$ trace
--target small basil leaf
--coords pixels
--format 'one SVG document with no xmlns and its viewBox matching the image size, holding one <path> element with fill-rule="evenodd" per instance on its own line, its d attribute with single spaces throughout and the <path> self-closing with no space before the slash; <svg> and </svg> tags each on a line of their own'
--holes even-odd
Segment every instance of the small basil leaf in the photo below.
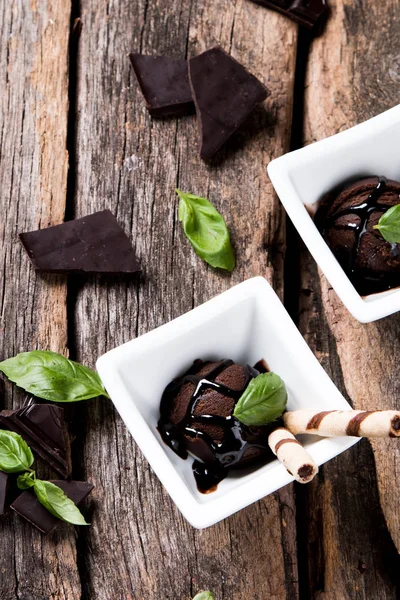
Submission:
<svg viewBox="0 0 400 600">
<path fill-rule="evenodd" d="M 214 600 L 214 598 L 213 594 L 209 591 L 204 591 L 199 593 L 192 599 L 195 600 Z"/>
<path fill-rule="evenodd" d="M 38 500 L 52 515 L 63 521 L 77 525 L 88 525 L 85 520 L 82 514 L 72 500 L 67 497 L 61 488 L 50 482 L 35 479 L 34 484 L 34 490 Z"/>
<path fill-rule="evenodd" d="M 287 391 L 284 383 L 278 375 L 269 371 L 260 375 L 250 381 L 247 387 L 235 406 L 234 415 L 241 422 L 249 426 L 263 426 L 278 419 L 286 409 L 287 401 Z"/>
<path fill-rule="evenodd" d="M 374 226 L 374 229 L 378 229 L 381 234 L 386 241 L 390 243 L 400 243 L 400 204 L 399 204 L 392 207 L 383 214 L 380 219 L 377 225 Z"/>
<path fill-rule="evenodd" d="M 51 351 L 35 351 L 23 353 L 0 363 L 0 369 L 9 379 L 28 392 L 40 398 L 57 402 L 72 402 L 90 399 L 102 395 L 108 397 L 99 377 L 96 372 L 63 356 Z"/>
<path fill-rule="evenodd" d="M 32 452 L 27 444 L 19 434 L 5 430 L 0 430 L 0 470 L 6 473 L 16 473 L 28 470 L 34 461 L 34 458 Z"/>
<path fill-rule="evenodd" d="M 230 272 L 235 268 L 235 258 L 230 239 L 229 231 L 223 218 L 214 207 L 207 199 L 177 190 L 176 191 L 180 200 L 179 204 L 178 215 L 179 219 L 182 223 L 185 234 L 189 240 L 198 256 L 213 267 L 224 269 Z"/>
<path fill-rule="evenodd" d="M 29 488 L 34 486 L 35 475 L 34 472 L 30 472 L 32 473 L 25 473 L 17 477 L 17 485 L 20 490 L 24 490 L 29 489 Z"/>
</svg>

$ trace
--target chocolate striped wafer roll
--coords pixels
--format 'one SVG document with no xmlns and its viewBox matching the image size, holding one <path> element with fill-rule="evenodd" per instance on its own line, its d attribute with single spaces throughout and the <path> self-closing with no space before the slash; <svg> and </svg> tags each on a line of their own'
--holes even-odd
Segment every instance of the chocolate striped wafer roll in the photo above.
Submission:
<svg viewBox="0 0 400 600">
<path fill-rule="evenodd" d="M 299 411 L 287 412 L 283 415 L 284 425 L 294 434 L 301 434 L 306 433 L 319 435 L 327 437 L 346 436 L 377 438 L 400 437 L 400 412 L 395 410 L 381 411 L 362 411 L 358 410 L 340 411 L 328 411 L 320 412 L 309 410 L 297 410 Z"/>
<path fill-rule="evenodd" d="M 290 474 L 300 483 L 307 483 L 311 481 L 318 472 L 318 467 L 313 459 L 300 443 L 292 434 L 291 432 L 284 428 L 278 428 L 269 435 L 268 442 L 272 451 L 282 463 Z"/>
</svg>

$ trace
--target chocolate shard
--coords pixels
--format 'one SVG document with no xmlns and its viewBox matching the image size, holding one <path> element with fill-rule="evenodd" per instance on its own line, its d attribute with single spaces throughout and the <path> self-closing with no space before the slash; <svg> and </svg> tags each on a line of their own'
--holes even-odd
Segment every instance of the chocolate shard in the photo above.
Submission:
<svg viewBox="0 0 400 600">
<path fill-rule="evenodd" d="M 140 267 L 128 238 L 113 215 L 109 210 L 103 210 L 82 218 L 66 222 L 62 224 L 41 230 L 19 234 L 20 239 L 34 266 L 37 271 L 56 273 L 99 273 L 116 274 L 140 272 Z"/>
<path fill-rule="evenodd" d="M 3 515 L 5 511 L 8 486 L 8 475 L 0 470 L 0 515 Z"/>
<path fill-rule="evenodd" d="M 134 53 L 130 55 L 130 60 L 149 112 L 152 117 L 178 116 L 194 113 L 194 106 L 189 82 L 187 61 L 182 59 L 174 59 L 163 56 L 154 57 Z"/>
<path fill-rule="evenodd" d="M 20 494 L 16 500 L 11 505 L 11 509 L 27 520 L 33 525 L 39 529 L 42 533 L 47 534 L 57 526 L 61 521 L 55 517 L 43 507 L 37 499 L 31 488 Z M 86 499 L 94 487 L 91 483 L 76 481 L 70 481 L 54 480 L 50 482 L 61 488 L 68 497 L 77 505 Z"/>
<path fill-rule="evenodd" d="M 308 28 L 312 28 L 319 24 L 327 14 L 328 8 L 326 0 L 252 0 L 254 3 L 276 10 L 280 12 L 299 24 Z"/>
<path fill-rule="evenodd" d="M 200 134 L 200 155 L 202 159 L 209 159 L 245 121 L 258 103 L 264 101 L 268 94 L 267 90 L 258 79 L 251 74 L 240 64 L 219 47 L 215 47 L 189 60 L 189 75 L 192 92 L 195 104 Z"/>
<path fill-rule="evenodd" d="M 32 404 L 16 411 L 8 410 L 0 412 L 0 426 L 20 434 L 34 452 L 63 477 L 68 477 L 71 473 L 71 464 L 70 443 L 68 431 L 64 416 L 64 410 L 57 406 L 49 404 Z"/>
</svg>

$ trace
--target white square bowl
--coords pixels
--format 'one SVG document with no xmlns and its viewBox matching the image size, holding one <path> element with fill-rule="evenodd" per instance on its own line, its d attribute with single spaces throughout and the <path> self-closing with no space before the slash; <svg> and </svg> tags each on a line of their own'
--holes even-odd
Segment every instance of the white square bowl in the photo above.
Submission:
<svg viewBox="0 0 400 600">
<path fill-rule="evenodd" d="M 229 358 L 242 363 L 254 364 L 263 357 L 271 370 L 277 372 L 286 383 L 289 395 L 288 409 L 313 408 L 320 410 L 345 409 L 350 407 L 318 362 L 300 334 L 274 291 L 263 277 L 248 280 L 174 320 L 101 356 L 97 362 L 98 372 L 116 408 L 155 472 L 186 519 L 195 527 L 200 529 L 212 525 L 291 482 L 293 478 L 277 460 L 259 468 L 239 475 L 233 473 L 219 484 L 217 491 L 207 495 L 198 492 L 192 470 L 193 459 L 182 460 L 164 444 L 157 430 L 161 397 L 165 387 L 171 380 L 186 370 L 196 358 L 212 359 Z M 334 457 L 357 442 L 356 438 L 308 438 L 305 446 L 319 465 Z"/>
<path fill-rule="evenodd" d="M 395 180 L 400 180 L 400 104 L 374 118 L 343 132 L 273 160 L 268 166 L 268 174 L 277 193 L 289 216 L 313 257 L 344 304 L 353 316 L 361 322 L 366 323 L 385 317 L 400 310 L 400 288 L 364 297 L 360 296 L 319 232 L 311 215 L 315 214 L 319 202 L 325 194 L 350 178 L 359 178 L 370 175 L 382 175 Z"/>
</svg>

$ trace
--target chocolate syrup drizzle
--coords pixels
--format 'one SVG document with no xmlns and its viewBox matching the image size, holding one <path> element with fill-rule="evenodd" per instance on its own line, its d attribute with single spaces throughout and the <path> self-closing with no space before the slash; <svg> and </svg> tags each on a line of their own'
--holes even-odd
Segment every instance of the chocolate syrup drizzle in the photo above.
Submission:
<svg viewBox="0 0 400 600">
<path fill-rule="evenodd" d="M 362 239 L 367 230 L 370 215 L 374 212 L 385 212 L 392 206 L 380 203 L 380 199 L 385 190 L 388 181 L 386 177 L 379 176 L 376 188 L 371 192 L 366 200 L 355 206 L 350 206 L 341 210 L 330 216 L 325 218 L 328 208 L 327 203 L 334 194 L 329 194 L 322 203 L 322 208 L 316 216 L 316 223 L 324 237 L 332 227 L 343 230 L 353 230 L 355 234 L 355 244 L 351 251 L 347 264 L 342 264 L 350 279 L 361 294 L 365 295 L 393 287 L 390 274 L 384 273 L 373 273 L 362 271 L 357 265 Z M 348 222 L 338 225 L 337 221 L 340 217 L 352 215 L 358 218 Z M 399 248 L 398 244 L 391 244 L 391 252 L 394 257 L 399 256 Z M 335 196 L 339 193 L 336 191 Z"/>
<path fill-rule="evenodd" d="M 356 268 L 357 258 L 359 253 L 362 237 L 367 230 L 368 221 L 369 217 L 372 212 L 384 212 L 390 207 L 379 203 L 379 199 L 384 192 L 387 182 L 387 177 L 379 176 L 377 186 L 369 195 L 367 199 L 358 205 L 348 207 L 336 213 L 328 219 L 325 225 L 324 233 L 332 227 L 340 217 L 353 214 L 359 217 L 359 222 L 351 222 L 335 227 L 342 229 L 351 229 L 355 231 L 356 239 L 356 243 L 351 255 L 350 269 L 351 273 L 356 273 Z"/>
<path fill-rule="evenodd" d="M 236 363 L 228 359 L 220 362 L 206 375 L 198 375 L 190 372 L 170 383 L 165 390 L 161 402 L 161 415 L 158 425 L 158 429 L 164 442 L 181 458 L 186 459 L 188 455 L 185 441 L 186 437 L 201 439 L 206 442 L 213 455 L 214 459 L 212 463 L 205 464 L 195 459 L 193 469 L 198 488 L 203 494 L 214 490 L 220 481 L 226 477 L 228 468 L 237 465 L 249 448 L 260 448 L 264 450 L 269 450 L 267 429 L 265 435 L 265 443 L 260 435 L 260 431 L 244 425 L 232 416 L 224 417 L 212 414 L 194 414 L 199 399 L 203 396 L 207 389 L 214 389 L 220 394 L 233 399 L 236 403 L 242 394 L 244 388 L 237 391 L 212 380 L 230 366 Z M 195 389 L 189 401 L 185 415 L 179 424 L 171 424 L 170 415 L 171 407 L 184 383 L 192 383 Z M 222 441 L 214 441 L 211 436 L 196 427 L 196 423 L 204 423 L 216 426 L 223 431 Z M 248 382 L 259 374 L 256 370 L 247 365 Z M 192 368 L 196 370 L 199 364 L 196 360 Z"/>
</svg>

